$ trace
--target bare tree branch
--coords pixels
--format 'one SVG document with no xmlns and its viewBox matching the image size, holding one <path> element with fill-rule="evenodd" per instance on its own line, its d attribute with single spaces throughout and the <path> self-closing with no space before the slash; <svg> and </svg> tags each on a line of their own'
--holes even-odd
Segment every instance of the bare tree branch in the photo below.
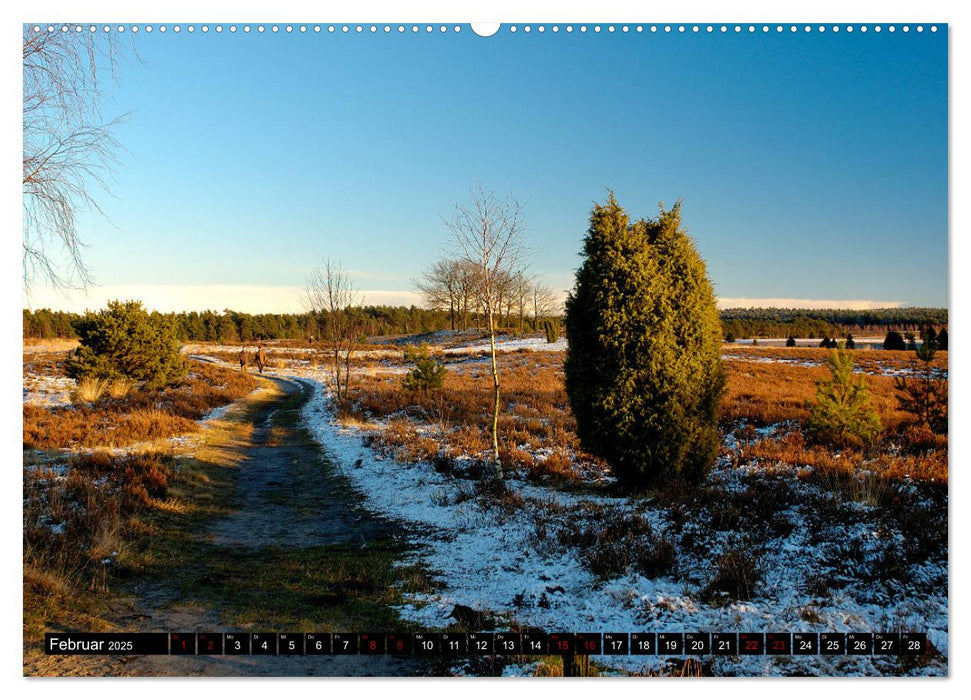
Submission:
<svg viewBox="0 0 971 700">
<path fill-rule="evenodd" d="M 349 308 L 360 303 L 359 297 L 348 275 L 339 262 L 327 258 L 321 267 L 314 268 L 308 277 L 304 291 L 304 303 L 319 322 L 323 316 L 327 336 L 324 340 L 328 343 L 335 398 L 339 401 L 348 397 L 350 358 L 355 335 L 355 329 Z"/>
<path fill-rule="evenodd" d="M 23 272 L 25 289 L 39 278 L 59 287 L 68 287 L 78 283 L 86 287 L 91 281 L 90 271 L 83 262 L 84 245 L 76 228 L 78 212 L 86 208 L 102 213 L 93 190 L 110 193 L 108 182 L 117 163 L 116 153 L 119 145 L 113 134 L 124 117 L 105 122 L 101 113 L 104 78 L 116 79 L 119 62 L 134 49 L 124 45 L 115 33 L 76 31 L 74 27 L 42 27 L 36 33 L 32 25 L 23 27 Z"/>
<path fill-rule="evenodd" d="M 510 280 L 514 279 L 522 268 L 528 252 L 524 242 L 525 214 L 523 206 L 510 193 L 501 198 L 477 184 L 471 188 L 469 204 L 456 204 L 453 216 L 444 222 L 450 233 L 450 241 L 455 259 L 475 270 L 476 290 L 479 301 L 485 313 L 490 340 L 493 382 L 492 448 L 497 479 L 503 478 L 498 439 L 498 423 L 500 404 L 500 380 L 495 346 L 496 318 L 502 311 L 503 300 L 509 294 Z"/>
</svg>

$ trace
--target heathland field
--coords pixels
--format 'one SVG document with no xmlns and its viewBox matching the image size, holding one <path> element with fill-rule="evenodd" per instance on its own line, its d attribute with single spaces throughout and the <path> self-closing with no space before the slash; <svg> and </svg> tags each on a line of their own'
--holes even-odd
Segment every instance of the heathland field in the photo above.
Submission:
<svg viewBox="0 0 971 700">
<path fill-rule="evenodd" d="M 329 394 L 331 368 L 325 347 L 303 342 L 268 343 L 265 376 L 239 371 L 240 346 L 208 344 L 183 346 L 192 368 L 184 381 L 165 390 L 79 386 L 63 374 L 64 349 L 24 348 L 25 543 L 25 630 L 28 641 L 49 628 L 138 628 L 137 624 L 105 607 L 108 592 L 168 614 L 188 599 L 199 617 L 225 628 L 353 629 L 363 619 L 382 629 L 634 631 L 926 631 L 932 648 L 924 657 L 801 656 L 682 659 L 604 656 L 591 659 L 589 673 L 937 675 L 947 673 L 947 438 L 917 424 L 901 407 L 897 379 L 922 372 L 913 352 L 853 351 L 855 370 L 864 376 L 883 431 L 873 445 L 838 448 L 809 441 L 806 425 L 818 381 L 828 378 L 829 349 L 724 345 L 726 388 L 720 414 L 721 448 L 715 467 L 700 485 L 672 483 L 633 495 L 620 489 L 606 464 L 581 449 L 564 387 L 564 341 L 512 335 L 499 340 L 502 387 L 499 435 L 506 480 L 504 489 L 480 478 L 489 461 L 493 385 L 487 341 L 475 333 L 439 333 L 418 337 L 372 339 L 353 348 L 348 399 L 338 403 Z M 261 494 L 247 478 L 248 442 L 280 446 L 282 431 L 309 444 L 297 461 L 325 464 L 316 484 L 341 484 L 341 511 L 367 514 L 343 519 L 322 505 L 328 496 L 273 476 Z M 261 510 L 260 501 L 307 520 L 306 541 L 289 557 L 269 529 L 249 542 L 228 524 L 235 513 Z M 557 674 L 558 659 L 498 658 L 456 661 L 432 672 L 454 674 Z M 406 346 L 421 342 L 446 369 L 441 389 L 404 389 Z M 253 557 L 319 573 L 326 581 L 280 581 Z M 358 562 L 333 550 L 358 537 L 380 543 Z M 220 545 L 227 531 L 253 556 L 242 568 Z M 282 401 L 287 410 L 256 420 L 260 402 Z M 938 352 L 931 363 L 934 377 L 947 379 L 947 352 Z M 190 564 L 205 569 L 195 578 L 171 571 Z M 338 545 L 318 533 L 342 532 Z M 159 577 L 153 590 L 143 584 L 149 574 Z"/>
</svg>

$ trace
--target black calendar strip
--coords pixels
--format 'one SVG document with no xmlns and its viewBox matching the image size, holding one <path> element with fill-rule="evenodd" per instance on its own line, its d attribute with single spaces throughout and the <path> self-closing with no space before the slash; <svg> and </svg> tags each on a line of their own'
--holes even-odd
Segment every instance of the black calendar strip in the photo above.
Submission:
<svg viewBox="0 0 971 700">
<path fill-rule="evenodd" d="M 659 632 L 596 632 L 546 633 L 542 632 L 430 633 L 271 633 L 175 632 L 170 633 L 49 633 L 45 635 L 45 653 L 52 655 L 242 655 L 397 655 L 402 656 L 549 655 L 733 656 L 794 655 L 919 655 L 927 649 L 926 633 L 867 633 Z"/>
</svg>

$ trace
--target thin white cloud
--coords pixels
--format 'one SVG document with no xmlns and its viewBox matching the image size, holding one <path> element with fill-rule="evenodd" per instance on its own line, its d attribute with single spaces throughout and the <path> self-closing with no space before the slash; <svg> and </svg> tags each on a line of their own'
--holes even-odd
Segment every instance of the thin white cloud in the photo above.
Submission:
<svg viewBox="0 0 971 700">
<path fill-rule="evenodd" d="M 901 307 L 904 302 L 899 301 L 865 300 L 856 299 L 852 300 L 777 298 L 719 298 L 716 303 L 719 309 L 738 308 L 780 308 L 803 309 L 845 309 L 860 310 Z"/>
<path fill-rule="evenodd" d="M 147 308 L 162 312 L 218 310 L 229 309 L 249 313 L 301 313 L 305 311 L 302 287 L 291 286 L 218 285 L 108 285 L 66 292 L 48 287 L 36 287 L 24 301 L 24 307 L 33 309 L 46 308 L 77 312 L 104 307 L 110 299 L 133 299 L 142 301 Z M 418 305 L 421 301 L 419 295 L 409 290 L 363 290 L 359 292 L 364 304 L 400 306 Z"/>
<path fill-rule="evenodd" d="M 136 285 L 109 285 L 67 292 L 48 287 L 36 287 L 24 301 L 24 307 L 33 309 L 46 308 L 77 312 L 104 307 L 107 301 L 115 299 L 140 299 L 147 308 L 164 312 L 218 310 L 229 309 L 250 313 L 300 313 L 305 311 L 302 288 L 293 286 L 221 285 Z M 718 308 L 766 308 L 829 309 L 867 309 L 901 307 L 902 301 L 775 298 L 719 298 Z M 422 296 L 411 290 L 360 290 L 359 294 L 363 304 L 390 306 L 422 306 Z"/>
</svg>

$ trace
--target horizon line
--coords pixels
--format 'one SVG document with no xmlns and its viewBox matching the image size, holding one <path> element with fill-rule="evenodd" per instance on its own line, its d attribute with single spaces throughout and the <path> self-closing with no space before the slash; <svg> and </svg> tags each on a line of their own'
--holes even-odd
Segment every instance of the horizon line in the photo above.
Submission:
<svg viewBox="0 0 971 700">
<path fill-rule="evenodd" d="M 140 300 L 147 309 L 167 313 L 215 311 L 229 310 L 253 314 L 269 313 L 276 314 L 307 313 L 302 299 L 304 289 L 294 286 L 254 285 L 194 285 L 137 284 L 133 285 L 108 285 L 83 289 L 66 290 L 45 286 L 23 291 L 23 309 L 33 311 L 44 309 L 77 313 L 102 308 L 111 300 Z M 715 301 L 719 310 L 754 308 L 808 310 L 868 310 L 898 308 L 949 308 L 945 306 L 919 306 L 900 300 L 800 298 L 792 297 L 720 297 Z M 424 307 L 421 295 L 413 290 L 357 290 L 361 301 L 354 306 Z"/>
</svg>

